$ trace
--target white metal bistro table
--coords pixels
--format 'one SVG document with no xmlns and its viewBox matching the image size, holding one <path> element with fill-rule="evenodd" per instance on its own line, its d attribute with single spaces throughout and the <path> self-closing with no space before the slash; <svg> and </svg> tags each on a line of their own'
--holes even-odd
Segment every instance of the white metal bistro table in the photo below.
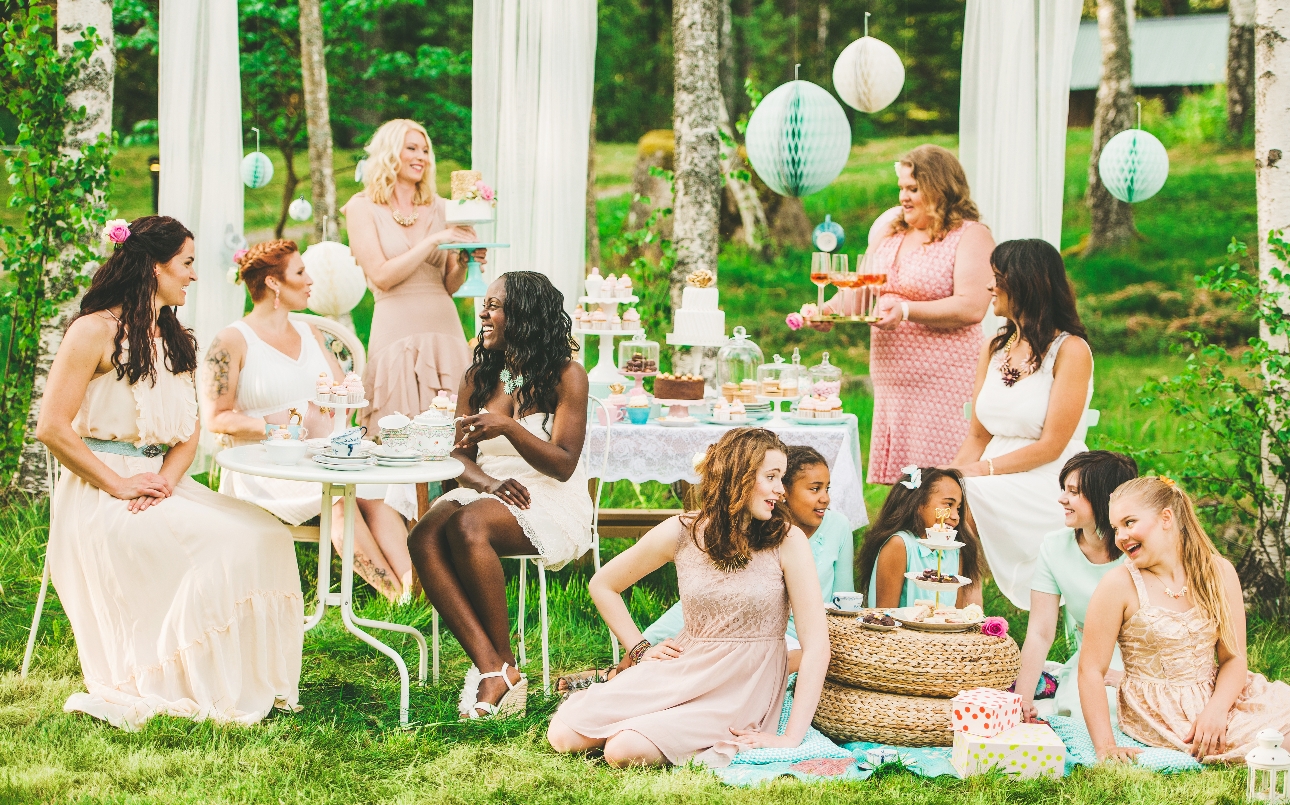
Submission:
<svg viewBox="0 0 1290 805">
<path fill-rule="evenodd" d="M 342 621 L 347 630 L 391 659 L 396 664 L 400 677 L 400 725 L 408 725 L 409 697 L 409 672 L 401 655 L 359 627 L 397 631 L 412 635 L 417 642 L 419 650 L 419 681 L 424 682 L 427 675 L 427 645 L 423 635 L 412 626 L 360 618 L 354 614 L 352 604 L 354 565 L 354 525 L 356 514 L 356 487 L 360 484 L 412 484 L 456 478 L 464 471 L 463 465 L 455 459 L 424 461 L 410 467 L 370 467 L 359 470 L 333 470 L 317 464 L 310 455 L 293 465 L 280 465 L 270 461 L 263 446 L 257 444 L 229 448 L 216 455 L 216 462 L 226 470 L 264 477 L 320 483 L 322 499 L 317 590 L 318 602 L 316 611 L 305 619 L 305 631 L 320 623 L 328 606 L 340 608 Z M 344 500 L 342 562 L 339 594 L 331 592 L 331 532 L 332 502 L 337 496 Z"/>
</svg>

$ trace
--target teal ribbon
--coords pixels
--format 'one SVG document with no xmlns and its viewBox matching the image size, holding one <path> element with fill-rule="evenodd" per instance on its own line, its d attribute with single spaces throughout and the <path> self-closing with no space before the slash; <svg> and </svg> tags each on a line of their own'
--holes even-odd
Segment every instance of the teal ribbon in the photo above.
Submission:
<svg viewBox="0 0 1290 805">
<path fill-rule="evenodd" d="M 151 444 L 139 447 L 127 442 L 97 439 L 89 437 L 82 437 L 82 441 L 94 452 L 105 453 L 134 457 L 144 457 L 151 458 L 163 455 L 169 450 L 169 445 Z"/>
</svg>

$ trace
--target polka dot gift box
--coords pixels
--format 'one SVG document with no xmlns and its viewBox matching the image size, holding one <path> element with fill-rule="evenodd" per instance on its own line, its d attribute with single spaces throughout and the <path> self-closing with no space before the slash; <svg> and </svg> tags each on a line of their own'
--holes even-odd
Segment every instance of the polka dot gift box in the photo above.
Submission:
<svg viewBox="0 0 1290 805">
<path fill-rule="evenodd" d="M 1065 763 L 1065 747 L 1055 732 L 1047 724 L 1021 724 L 990 738 L 955 731 L 951 760 L 953 767 L 961 778 L 985 773 L 992 769 L 1024 778 L 1043 777 L 1059 778 L 1063 776 Z"/>
<path fill-rule="evenodd" d="M 978 688 L 958 693 L 952 700 L 951 725 L 954 733 L 965 732 L 975 736 L 989 738 L 1021 724 L 1020 695 L 991 688 Z"/>
</svg>

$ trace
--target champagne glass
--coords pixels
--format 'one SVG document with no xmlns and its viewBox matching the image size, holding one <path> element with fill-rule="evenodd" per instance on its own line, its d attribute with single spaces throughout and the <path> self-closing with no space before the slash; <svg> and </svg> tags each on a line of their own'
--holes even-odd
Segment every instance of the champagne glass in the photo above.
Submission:
<svg viewBox="0 0 1290 805">
<path fill-rule="evenodd" d="M 849 257 L 844 254 L 835 254 L 831 256 L 830 280 L 839 290 L 842 295 L 843 309 L 847 315 L 851 315 L 853 301 L 850 292 L 853 276 L 849 271 Z"/>
<path fill-rule="evenodd" d="M 824 289 L 830 282 L 830 276 L 831 254 L 824 252 L 817 252 L 812 255 L 810 279 L 817 287 L 817 308 L 822 316 L 824 303 L 823 294 Z"/>
</svg>

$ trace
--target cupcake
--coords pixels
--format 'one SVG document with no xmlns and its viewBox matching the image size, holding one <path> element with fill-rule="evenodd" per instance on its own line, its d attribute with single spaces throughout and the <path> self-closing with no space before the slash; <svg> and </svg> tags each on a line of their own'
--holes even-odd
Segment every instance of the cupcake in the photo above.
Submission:
<svg viewBox="0 0 1290 805">
<path fill-rule="evenodd" d="M 591 314 L 591 329 L 596 330 L 604 330 L 608 329 L 608 321 L 604 312 L 598 310 Z"/>
<path fill-rule="evenodd" d="M 616 284 L 616 297 L 630 297 L 633 291 L 631 278 L 624 274 L 619 277 Z"/>
<path fill-rule="evenodd" d="M 347 403 L 348 395 L 348 389 L 344 382 L 332 383 L 330 394 L 331 398 L 333 404 L 338 404 L 343 405 Z"/>
<path fill-rule="evenodd" d="M 610 330 L 618 331 L 623 329 L 622 319 L 619 317 L 617 313 L 611 313 L 608 318 Z"/>
<path fill-rule="evenodd" d="M 622 328 L 625 330 L 633 330 L 640 329 L 641 319 L 639 312 L 633 308 L 629 308 L 622 314 Z"/>
<path fill-rule="evenodd" d="M 826 418 L 840 418 L 843 413 L 843 407 L 840 398 L 836 396 L 832 396 L 825 400 L 820 410 Z"/>
<path fill-rule="evenodd" d="M 586 312 L 580 303 L 574 310 L 571 315 L 575 328 L 576 328 L 582 319 Z"/>
<path fill-rule="evenodd" d="M 812 419 L 816 418 L 817 410 L 817 402 L 815 398 L 811 396 L 806 396 L 799 403 L 796 414 L 799 418 L 806 419 Z"/>
<path fill-rule="evenodd" d="M 331 395 L 331 381 L 328 375 L 321 372 L 316 383 L 315 394 L 315 401 L 318 405 L 323 406 L 332 404 Z"/>
<path fill-rule="evenodd" d="M 712 412 L 713 419 L 718 422 L 731 422 L 730 405 L 726 400 L 721 399 L 714 404 Z"/>
<path fill-rule="evenodd" d="M 614 297 L 616 290 L 617 278 L 613 273 L 606 275 L 601 293 L 599 298 L 610 298 Z"/>
<path fill-rule="evenodd" d="M 743 422 L 747 421 L 747 417 L 746 408 L 743 402 L 737 400 L 730 404 L 730 422 Z"/>
<path fill-rule="evenodd" d="M 430 410 L 439 411 L 450 414 L 453 410 L 453 403 L 446 391 L 440 390 L 432 400 L 430 406 Z"/>
<path fill-rule="evenodd" d="M 361 404 L 365 398 L 365 391 L 361 379 L 356 375 L 351 375 L 346 378 L 347 399 L 347 403 L 351 405 Z"/>
<path fill-rule="evenodd" d="M 643 425 L 647 423 L 649 417 L 651 405 L 650 399 L 644 394 L 636 393 L 629 398 L 626 410 L 628 419 L 632 424 L 639 425 Z"/>
<path fill-rule="evenodd" d="M 586 296 L 593 298 L 601 297 L 604 284 L 604 279 L 599 273 L 598 267 L 593 267 L 592 272 L 585 280 Z"/>
</svg>

